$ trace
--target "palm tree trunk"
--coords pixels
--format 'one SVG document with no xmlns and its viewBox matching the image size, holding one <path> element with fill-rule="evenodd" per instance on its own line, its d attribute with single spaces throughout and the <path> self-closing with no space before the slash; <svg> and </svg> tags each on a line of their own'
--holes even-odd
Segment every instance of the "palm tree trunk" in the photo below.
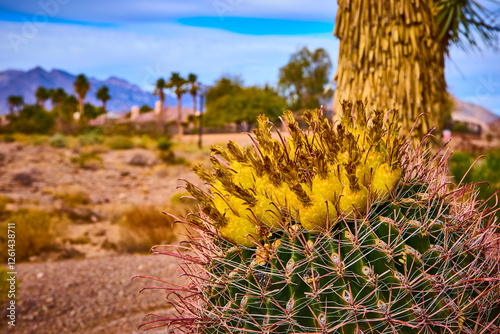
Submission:
<svg viewBox="0 0 500 334">
<path fill-rule="evenodd" d="M 60 102 L 57 105 L 57 116 L 56 127 L 58 132 L 62 132 L 63 128 L 62 108 L 63 104 L 64 103 Z"/>
<path fill-rule="evenodd" d="M 177 107 L 178 113 L 177 122 L 177 126 L 178 130 L 179 140 L 181 140 L 183 135 L 182 116 L 182 110 L 181 99 L 181 95 L 178 95 L 177 98 Z"/>
<path fill-rule="evenodd" d="M 80 118 L 79 120 L 81 125 L 82 123 L 82 126 L 85 122 L 84 117 L 85 119 L 84 110 L 84 100 L 80 98 L 79 101 L 79 107 Z"/>
<path fill-rule="evenodd" d="M 193 95 L 193 110 L 195 114 L 197 110 L 197 106 L 196 95 Z"/>
<path fill-rule="evenodd" d="M 102 102 L 103 102 L 103 112 L 104 110 L 103 117 L 103 126 L 106 122 L 107 118 L 107 103 L 104 99 Z"/>
<path fill-rule="evenodd" d="M 368 109 L 399 109 L 402 120 L 403 129 L 407 134 L 420 114 L 425 113 L 429 116 L 421 118 L 413 133 L 415 139 L 421 138 L 428 133 L 433 126 L 437 127 L 439 133 L 443 129 L 444 121 L 441 112 L 447 96 L 444 75 L 444 63 L 441 59 L 440 49 L 435 37 L 436 32 L 433 14 L 433 0 L 412 1 L 408 0 L 394 1 L 364 0 L 338 0 L 339 5 L 334 34 L 340 41 L 339 59 L 335 78 L 337 85 L 334 96 L 334 114 L 341 110 L 339 102 L 344 99 L 368 101 Z"/>
</svg>

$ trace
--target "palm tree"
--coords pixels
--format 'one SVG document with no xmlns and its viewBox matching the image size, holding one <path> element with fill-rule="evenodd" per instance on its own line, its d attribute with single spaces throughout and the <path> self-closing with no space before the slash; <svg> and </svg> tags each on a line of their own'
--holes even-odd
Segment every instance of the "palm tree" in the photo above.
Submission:
<svg viewBox="0 0 500 334">
<path fill-rule="evenodd" d="M 410 0 L 392 1 L 381 1 L 372 6 L 366 6 L 362 0 L 338 0 L 339 6 L 335 26 L 334 35 L 340 39 L 340 46 L 337 70 L 335 75 L 336 87 L 334 98 L 334 110 L 341 110 L 339 102 L 343 99 L 368 101 L 370 109 L 381 109 L 385 110 L 396 108 L 401 111 L 403 128 L 408 131 L 421 113 L 430 115 L 421 120 L 414 132 L 415 138 L 422 138 L 434 125 L 441 131 L 444 126 L 444 115 L 443 111 L 448 103 L 444 73 L 444 58 L 450 43 L 460 43 L 459 35 L 463 35 L 470 45 L 475 45 L 471 31 L 471 26 L 477 30 L 480 36 L 491 42 L 492 38 L 491 31 L 496 30 L 482 19 L 484 11 L 474 0 L 430 0 L 414 1 Z"/>
<path fill-rule="evenodd" d="M 20 108 L 24 105 L 24 100 L 22 96 L 16 95 L 11 95 L 8 97 L 9 111 L 11 116 L 14 116 L 15 112 L 19 112 Z"/>
<path fill-rule="evenodd" d="M 86 95 L 90 88 L 90 84 L 87 78 L 84 74 L 79 74 L 81 75 L 78 75 L 74 83 L 74 90 L 75 92 L 78 96 L 79 104 L 80 120 L 84 120 L 84 111 L 85 99 Z"/>
<path fill-rule="evenodd" d="M 78 99 L 73 95 L 68 95 L 64 100 L 64 104 L 67 108 L 68 114 L 70 120 L 73 120 L 74 114 L 76 111 L 79 104 Z"/>
<path fill-rule="evenodd" d="M 190 73 L 188 76 L 187 82 L 190 84 L 190 93 L 193 99 L 193 109 L 196 114 L 197 108 L 197 95 L 200 88 L 199 84 L 197 81 L 198 78 L 196 74 Z"/>
<path fill-rule="evenodd" d="M 49 90 L 49 92 L 51 100 L 52 105 L 54 109 L 57 108 L 57 114 L 58 118 L 62 118 L 62 103 L 65 99 L 67 95 L 63 88 L 56 88 L 58 89 L 53 89 Z"/>
<path fill-rule="evenodd" d="M 50 97 L 49 92 L 45 87 L 39 86 L 35 93 L 35 95 L 37 102 L 40 106 L 41 108 L 45 109 L 45 103 L 49 98 Z"/>
<path fill-rule="evenodd" d="M 15 110 L 16 96 L 14 95 L 10 95 L 7 100 L 9 105 L 9 110 L 10 116 L 14 116 Z"/>
<path fill-rule="evenodd" d="M 102 101 L 102 105 L 104 112 L 105 115 L 106 113 L 106 102 L 111 99 L 111 96 L 109 94 L 109 88 L 106 86 L 104 85 L 97 91 L 96 96 L 98 100 Z"/>
<path fill-rule="evenodd" d="M 183 133 L 182 120 L 182 103 L 181 99 L 183 94 L 187 92 L 185 86 L 187 82 L 184 78 L 182 78 L 178 72 L 172 72 L 171 76 L 167 85 L 168 88 L 173 89 L 177 97 L 177 111 L 178 109 L 177 125 L 179 137 L 182 138 Z"/>
<path fill-rule="evenodd" d="M 156 83 L 155 88 L 154 95 L 158 95 L 160 100 L 161 105 L 161 109 L 163 108 L 165 97 L 164 91 L 163 90 L 168 87 L 167 86 L 165 81 L 163 78 L 159 78 Z"/>
</svg>

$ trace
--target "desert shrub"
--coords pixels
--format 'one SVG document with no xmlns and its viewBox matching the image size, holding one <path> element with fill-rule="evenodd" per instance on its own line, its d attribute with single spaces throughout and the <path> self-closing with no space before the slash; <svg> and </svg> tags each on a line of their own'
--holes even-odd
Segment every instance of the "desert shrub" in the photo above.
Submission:
<svg viewBox="0 0 500 334">
<path fill-rule="evenodd" d="M 11 134 L 4 134 L 2 140 L 7 143 L 10 143 L 15 142 L 15 137 Z"/>
<path fill-rule="evenodd" d="M 8 274 L 9 270 L 7 270 L 4 266 L 0 266 L 0 307 L 6 301 L 11 298 L 8 297 L 9 292 L 11 283 L 7 279 L 11 278 L 11 275 Z M 15 285 L 16 297 L 17 295 L 17 279 L 14 284 Z"/>
<path fill-rule="evenodd" d="M 176 157 L 173 151 L 169 150 L 165 151 L 160 151 L 158 156 L 160 160 L 167 164 L 174 165 L 179 165 L 188 164 L 188 161 L 183 157 Z"/>
<path fill-rule="evenodd" d="M 150 159 L 145 154 L 139 153 L 137 153 L 130 159 L 129 163 L 130 165 L 144 167 L 150 164 Z"/>
<path fill-rule="evenodd" d="M 90 197 L 81 187 L 77 186 L 70 186 L 62 189 L 53 195 L 53 197 L 62 201 L 65 206 L 72 207 L 76 207 L 82 205 L 88 204 L 90 201 Z"/>
<path fill-rule="evenodd" d="M 152 141 L 151 137 L 145 134 L 144 134 L 139 137 L 134 137 L 134 145 L 137 147 L 148 149 L 149 149 Z"/>
<path fill-rule="evenodd" d="M 28 187 L 32 186 L 32 185 L 36 180 L 34 176 L 30 173 L 24 172 L 15 173 L 12 179 L 15 182 L 23 186 Z"/>
<path fill-rule="evenodd" d="M 159 137 L 157 141 L 157 148 L 162 151 L 167 151 L 171 149 L 173 144 L 170 140 L 165 137 Z"/>
<path fill-rule="evenodd" d="M 129 137 L 123 136 L 114 136 L 110 138 L 109 138 L 106 143 L 110 149 L 115 150 L 125 149 L 129 149 L 133 148 L 133 142 Z"/>
<path fill-rule="evenodd" d="M 7 230 L 8 226 L 15 226 L 16 236 L 16 261 L 25 261 L 31 256 L 38 255 L 42 252 L 58 250 L 59 246 L 56 240 L 61 231 L 62 225 L 62 221 L 56 216 L 50 213 L 39 210 L 29 209 L 21 209 L 16 212 L 12 213 L 8 218 L 0 223 L 2 231 L 0 235 L 0 249 L 7 249 Z M 7 258 L 7 251 L 0 253 L 0 260 L 5 262 Z"/>
<path fill-rule="evenodd" d="M 10 197 L 4 196 L 0 196 L 0 221 L 5 220 L 9 213 L 7 209 L 7 204 L 12 203 L 13 201 Z"/>
<path fill-rule="evenodd" d="M 103 164 L 103 161 L 99 154 L 94 152 L 95 151 L 81 151 L 78 157 L 73 157 L 71 158 L 71 162 L 78 165 L 79 167 L 84 169 L 95 170 L 101 168 Z"/>
<path fill-rule="evenodd" d="M 49 142 L 49 137 L 44 135 L 36 135 L 32 137 L 32 142 L 34 146 L 40 146 L 45 144 Z"/>
<path fill-rule="evenodd" d="M 129 252 L 148 252 L 152 246 L 162 244 L 168 244 L 176 240 L 179 233 L 178 228 L 173 225 L 174 219 L 162 213 L 163 210 L 154 206 L 133 206 L 125 212 L 120 222 L 122 236 L 122 240 L 120 246 L 121 250 Z M 182 216 L 188 213 L 190 207 L 186 205 L 175 205 L 165 211 L 173 213 L 177 216 Z"/>
<path fill-rule="evenodd" d="M 98 129 L 93 129 L 79 136 L 78 138 L 80 145 L 84 146 L 93 145 L 97 145 L 103 143 L 104 139 L 102 135 L 102 131 Z"/>
<path fill-rule="evenodd" d="M 67 147 L 68 143 L 68 138 L 62 134 L 58 133 L 54 135 L 49 139 L 49 144 L 54 147 L 58 148 L 62 148 Z"/>
</svg>

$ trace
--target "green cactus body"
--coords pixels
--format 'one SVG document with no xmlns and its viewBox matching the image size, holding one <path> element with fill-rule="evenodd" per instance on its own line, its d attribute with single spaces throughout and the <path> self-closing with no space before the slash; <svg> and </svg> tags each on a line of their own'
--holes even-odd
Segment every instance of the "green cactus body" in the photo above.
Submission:
<svg viewBox="0 0 500 334">
<path fill-rule="evenodd" d="M 189 294 L 174 302 L 179 312 L 178 319 L 157 319 L 161 324 L 176 327 L 183 332 L 217 333 L 339 333 L 346 334 L 373 333 L 498 333 L 500 322 L 500 282 L 499 260 L 488 256 L 488 242 L 497 232 L 492 215 L 457 190 L 447 193 L 445 157 L 421 160 L 422 154 L 400 140 L 393 116 L 384 122 L 382 113 L 378 111 L 367 121 L 364 104 L 344 102 L 344 116 L 337 126 L 331 125 L 317 113 L 306 113 L 305 118 L 310 127 L 308 132 L 300 131 L 290 112 L 283 116 L 288 132 L 287 138 L 273 139 L 266 119 L 261 117 L 255 135 L 255 151 L 230 143 L 227 149 L 214 148 L 214 153 L 227 161 L 227 168 L 213 159 L 215 174 L 211 174 L 198 167 L 193 169 L 201 178 L 214 186 L 209 190 L 202 190 L 188 183 L 186 188 L 199 202 L 200 212 L 190 216 L 187 223 L 202 231 L 189 241 L 197 257 L 178 255 L 185 258 L 184 272 L 190 277 Z"/>
</svg>

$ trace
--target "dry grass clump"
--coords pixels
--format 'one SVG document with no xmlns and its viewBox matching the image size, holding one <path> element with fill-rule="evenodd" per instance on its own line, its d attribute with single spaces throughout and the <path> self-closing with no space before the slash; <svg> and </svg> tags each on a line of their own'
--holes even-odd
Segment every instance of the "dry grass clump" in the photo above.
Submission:
<svg viewBox="0 0 500 334">
<path fill-rule="evenodd" d="M 76 207 L 90 203 L 90 196 L 80 187 L 75 185 L 73 186 L 68 186 L 61 189 L 53 195 L 53 197 L 62 201 L 64 206 L 71 207 Z"/>
<path fill-rule="evenodd" d="M 134 147 L 134 144 L 131 138 L 124 136 L 115 136 L 108 138 L 105 142 L 108 146 L 109 148 L 113 150 L 130 149 Z"/>
<path fill-rule="evenodd" d="M 54 213 L 35 209 L 29 209 L 23 208 L 11 214 L 4 220 L 0 224 L 2 233 L 0 235 L 0 249 L 7 250 L 8 240 L 8 235 L 7 230 L 9 226 L 14 227 L 16 238 L 15 250 L 16 254 L 16 261 L 23 261 L 28 260 L 30 256 L 38 255 L 43 252 L 55 251 L 60 249 L 59 237 L 62 233 L 67 223 Z M 7 251 L 0 253 L 0 260 L 6 263 L 8 255 Z"/>
<path fill-rule="evenodd" d="M 161 212 L 168 212 L 178 217 L 184 216 L 193 209 L 188 205 L 182 204 L 178 204 L 167 208 L 159 208 L 155 206 L 134 206 L 126 210 L 122 218 L 119 222 L 121 229 L 121 241 L 119 246 L 120 250 L 128 252 L 148 252 L 152 246 L 163 244 L 169 244 L 175 241 L 179 237 L 182 232 L 182 227 L 173 224 L 175 219 L 170 216 L 164 214 Z"/>
<path fill-rule="evenodd" d="M 75 157 L 71 158 L 71 162 L 78 165 L 79 167 L 83 169 L 96 170 L 102 167 L 103 165 L 103 161 L 99 154 L 92 151 L 81 151 L 78 157 Z"/>
</svg>

